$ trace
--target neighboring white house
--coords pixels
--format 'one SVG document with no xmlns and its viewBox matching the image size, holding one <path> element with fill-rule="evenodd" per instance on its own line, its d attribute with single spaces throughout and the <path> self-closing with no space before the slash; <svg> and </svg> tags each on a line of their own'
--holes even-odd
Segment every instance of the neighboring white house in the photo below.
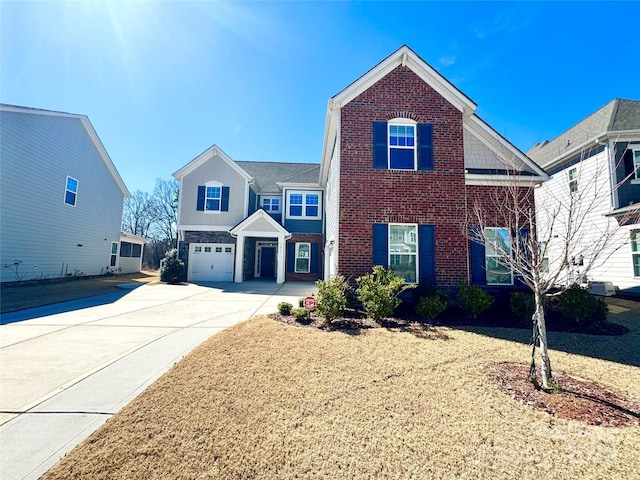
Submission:
<svg viewBox="0 0 640 480">
<path fill-rule="evenodd" d="M 0 176 L 1 182 L 0 205 L 0 281 L 7 282 L 22 280 L 54 278 L 78 275 L 98 275 L 117 270 L 124 199 L 129 196 L 129 192 L 87 117 L 82 115 L 1 104 L 0 109 Z"/>
<path fill-rule="evenodd" d="M 640 101 L 615 99 L 551 141 L 545 141 L 535 146 L 526 154 L 548 172 L 552 178 L 536 191 L 536 206 L 538 213 L 552 210 L 559 201 L 569 202 L 571 198 L 580 198 L 580 205 L 575 206 L 577 210 L 588 210 L 574 240 L 577 252 L 584 251 L 584 255 L 593 250 L 593 245 L 608 232 L 616 232 L 603 256 L 607 260 L 589 272 L 586 279 L 590 282 L 608 282 L 622 292 L 640 294 Z M 590 261 L 578 252 L 572 260 L 572 268 L 566 273 L 569 281 L 581 280 L 581 268 Z M 557 259 L 558 247 L 551 238 L 547 250 L 550 263 Z M 538 231 L 544 230 L 549 222 L 542 222 L 538 219 Z"/>
<path fill-rule="evenodd" d="M 149 241 L 139 236 L 128 233 L 122 232 L 121 236 L 116 268 L 118 273 L 122 273 L 123 274 L 140 272 L 142 265 L 142 260 L 144 252 L 144 246 Z"/>
</svg>

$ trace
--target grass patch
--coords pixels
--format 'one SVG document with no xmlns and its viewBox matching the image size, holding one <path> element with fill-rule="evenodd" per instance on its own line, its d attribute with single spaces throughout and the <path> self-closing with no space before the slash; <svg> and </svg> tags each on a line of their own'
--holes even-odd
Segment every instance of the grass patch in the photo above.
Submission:
<svg viewBox="0 0 640 480">
<path fill-rule="evenodd" d="M 92 277 L 87 277 L 45 280 L 41 282 L 30 282 L 22 284 L 3 285 L 0 292 L 0 312 L 4 313 L 61 302 L 121 291 L 116 285 L 127 283 L 146 283 L 158 280 L 157 272 L 145 272 L 129 274 Z"/>
<path fill-rule="evenodd" d="M 247 321 L 207 340 L 58 463 L 43 479 L 186 478 L 244 479 L 484 478 L 504 479 L 575 478 L 632 478 L 637 475 L 637 453 L 640 449 L 640 426 L 605 428 L 557 418 L 511 399 L 488 379 L 494 365 L 505 362 L 525 363 L 530 349 L 515 342 L 444 327 L 426 327 L 413 331 L 405 329 L 364 329 L 357 335 L 292 326 L 263 317 Z M 595 380 L 633 401 L 639 401 L 640 368 L 552 350 L 554 365 L 569 375 Z"/>
</svg>

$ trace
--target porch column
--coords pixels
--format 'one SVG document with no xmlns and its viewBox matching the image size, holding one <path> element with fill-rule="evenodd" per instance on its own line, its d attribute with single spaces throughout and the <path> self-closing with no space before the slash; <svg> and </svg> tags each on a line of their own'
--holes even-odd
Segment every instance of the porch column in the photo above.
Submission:
<svg viewBox="0 0 640 480">
<path fill-rule="evenodd" d="M 243 233 L 239 233 L 237 237 L 236 245 L 235 258 L 235 266 L 234 283 L 243 283 L 243 270 L 244 248 L 244 243 L 245 237 Z"/>
<path fill-rule="evenodd" d="M 286 251 L 285 247 L 286 243 L 284 235 L 278 235 L 277 238 L 278 241 L 277 246 L 277 268 L 276 283 L 281 284 L 285 282 L 285 275 Z"/>
</svg>

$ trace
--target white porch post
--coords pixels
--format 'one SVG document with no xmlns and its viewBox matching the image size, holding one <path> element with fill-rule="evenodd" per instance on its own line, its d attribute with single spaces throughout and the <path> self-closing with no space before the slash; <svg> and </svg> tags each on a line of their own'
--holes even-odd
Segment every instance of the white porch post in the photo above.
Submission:
<svg viewBox="0 0 640 480">
<path fill-rule="evenodd" d="M 245 237 L 243 233 L 239 233 L 237 237 L 236 248 L 234 283 L 242 283 L 243 279 L 243 270 L 244 248 L 244 243 Z"/>
<path fill-rule="evenodd" d="M 286 246 L 284 235 L 278 235 L 277 238 L 278 242 L 277 249 L 277 270 L 276 283 L 280 284 L 285 282 L 285 275 L 286 251 L 285 244 Z"/>
</svg>

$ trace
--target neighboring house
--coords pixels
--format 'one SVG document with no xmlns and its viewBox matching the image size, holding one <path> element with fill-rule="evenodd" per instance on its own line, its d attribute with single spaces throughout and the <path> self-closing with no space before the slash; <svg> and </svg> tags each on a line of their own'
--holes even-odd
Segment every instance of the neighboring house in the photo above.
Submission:
<svg viewBox="0 0 640 480">
<path fill-rule="evenodd" d="M 186 262 L 189 280 L 220 280 L 240 282 L 252 278 L 274 278 L 278 281 L 323 279 L 339 273 L 352 280 L 371 271 L 372 265 L 390 266 L 404 276 L 408 282 L 452 286 L 462 282 L 511 286 L 515 281 L 512 272 L 500 271 L 482 245 L 469 242 L 465 229 L 473 225 L 469 212 L 483 201 L 490 215 L 497 208 L 485 200 L 490 194 L 515 181 L 527 190 L 547 179 L 547 173 L 474 114 L 476 105 L 405 45 L 329 101 L 321 165 L 250 162 L 235 162 L 215 145 L 174 174 L 180 182 L 179 231 L 179 257 Z M 494 224 L 497 235 L 506 226 Z"/>
<path fill-rule="evenodd" d="M 87 116 L 1 104 L 0 109 L 0 175 L 1 181 L 0 204 L 0 257 L 2 282 L 63 277 L 77 275 L 95 275 L 104 274 L 117 268 L 117 252 L 120 245 L 123 202 L 129 193 Z"/>
<path fill-rule="evenodd" d="M 452 287 L 461 282 L 485 285 L 513 285 L 516 281 L 512 272 L 499 267 L 482 245 L 469 242 L 465 229 L 474 226 L 473 210 L 476 205 L 484 205 L 487 217 L 498 217 L 495 205 L 488 200 L 495 191 L 515 182 L 523 188 L 531 188 L 547 179 L 546 173 L 475 114 L 476 104 L 410 49 L 403 46 L 372 69 L 329 100 L 323 148 L 320 183 L 325 190 L 326 223 L 325 228 L 324 277 L 341 274 L 352 279 L 371 271 L 373 265 L 390 266 L 404 276 L 408 282 Z M 499 237 L 506 227 L 496 220 L 492 226 Z"/>
<path fill-rule="evenodd" d="M 231 281 L 240 282 L 255 278 L 275 279 L 279 283 L 292 280 L 315 280 L 319 278 L 321 265 L 320 253 L 323 240 L 323 193 L 318 182 L 319 164 L 264 162 L 236 162 L 215 145 L 173 174 L 180 183 L 178 218 L 179 256 L 186 264 L 188 281 Z"/>
<path fill-rule="evenodd" d="M 583 227 L 576 232 L 576 250 L 593 243 L 607 231 L 616 231 L 603 256 L 606 261 L 589 272 L 586 280 L 593 282 L 607 282 L 623 291 L 640 294 L 640 101 L 615 99 L 551 141 L 546 141 L 536 145 L 528 152 L 529 156 L 545 169 L 552 178 L 536 192 L 536 204 L 545 204 L 552 208 L 557 198 L 580 198 L 582 205 L 577 205 L 576 209 L 585 208 L 588 203 L 589 212 L 583 223 Z M 572 271 L 568 272 L 566 281 L 581 280 L 580 268 L 589 258 L 574 259 Z M 552 239 L 547 249 L 550 263 L 558 255 Z"/>
<path fill-rule="evenodd" d="M 144 247 L 149 241 L 141 237 L 130 233 L 121 232 L 119 249 L 116 253 L 114 247 L 112 251 L 110 262 L 112 265 L 114 258 L 117 254 L 116 267 L 117 272 L 123 274 L 140 272 L 142 267 L 142 260 L 144 252 Z"/>
</svg>

